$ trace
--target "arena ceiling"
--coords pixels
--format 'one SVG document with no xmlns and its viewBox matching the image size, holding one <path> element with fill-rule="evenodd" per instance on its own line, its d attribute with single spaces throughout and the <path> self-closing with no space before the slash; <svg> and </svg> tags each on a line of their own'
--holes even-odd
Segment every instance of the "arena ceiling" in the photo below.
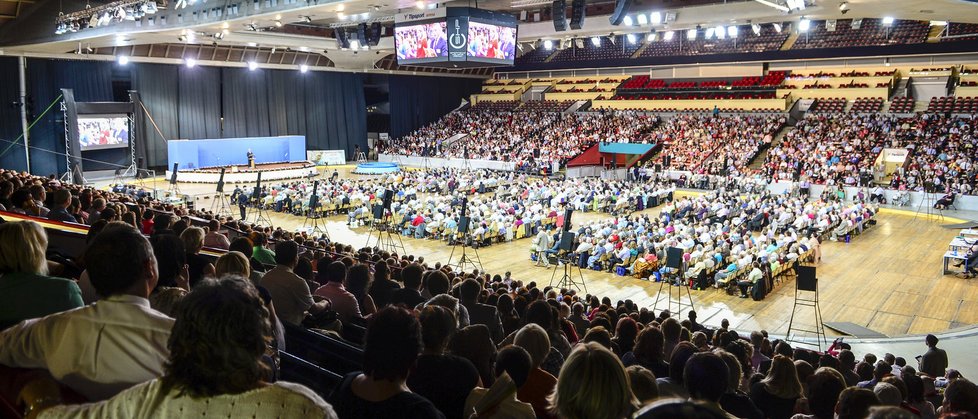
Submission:
<svg viewBox="0 0 978 419">
<path fill-rule="evenodd" d="M 57 14 L 83 10 L 87 2 L 76 0 L 0 0 L 0 54 L 56 57 L 110 51 L 116 54 L 129 54 L 150 45 L 169 46 L 179 45 L 263 51 L 269 55 L 282 51 L 324 55 L 332 67 L 353 70 L 376 70 L 378 63 L 393 52 L 392 37 L 383 37 L 380 44 L 369 51 L 339 51 L 331 27 L 378 21 L 391 27 L 394 14 L 432 6 L 432 0 L 228 0 L 223 2 L 189 0 L 186 8 L 176 9 L 177 1 L 171 0 L 165 9 L 161 9 L 151 26 L 145 18 L 140 21 L 126 21 L 71 33 L 55 34 Z M 635 0 L 630 10 L 634 13 L 657 11 L 675 13 L 675 20 L 655 28 L 659 30 L 679 30 L 702 26 L 756 23 L 793 22 L 805 17 L 811 19 L 875 18 L 886 16 L 903 19 L 978 23 L 978 4 L 962 0 L 847 0 L 845 14 L 840 9 L 841 0 L 808 0 L 806 10 L 786 13 L 765 3 L 782 3 L 786 0 Z M 520 21 L 519 40 L 527 43 L 539 39 L 648 32 L 650 27 L 610 26 L 607 15 L 614 6 L 613 0 L 588 1 L 589 11 L 583 29 L 556 33 L 549 19 L 550 0 L 487 0 L 478 2 L 478 7 L 518 14 L 525 9 L 528 21 Z M 446 3 L 437 3 L 437 7 L 476 6 L 466 0 Z M 237 4 L 237 13 L 211 13 L 226 4 Z M 535 12 L 541 13 L 542 21 L 532 22 Z M 107 3 L 91 1 L 92 8 Z M 158 18 L 165 15 L 165 23 Z"/>
</svg>

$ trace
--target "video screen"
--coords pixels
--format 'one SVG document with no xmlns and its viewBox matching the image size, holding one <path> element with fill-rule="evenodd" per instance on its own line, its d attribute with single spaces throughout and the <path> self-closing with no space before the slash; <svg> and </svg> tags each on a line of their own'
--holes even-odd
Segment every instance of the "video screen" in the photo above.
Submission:
<svg viewBox="0 0 978 419">
<path fill-rule="evenodd" d="M 99 149 L 128 147 L 130 138 L 129 132 L 128 117 L 125 115 L 79 115 L 78 118 L 80 147 L 82 151 Z"/>
<path fill-rule="evenodd" d="M 394 27 L 396 56 L 399 63 L 430 59 L 448 59 L 448 48 L 446 32 L 446 21 L 435 22 L 406 26 Z"/>
<path fill-rule="evenodd" d="M 470 20 L 468 24 L 468 39 L 467 55 L 471 58 L 495 60 L 512 62 L 515 58 L 516 54 L 516 50 L 517 28 L 482 23 Z"/>
</svg>

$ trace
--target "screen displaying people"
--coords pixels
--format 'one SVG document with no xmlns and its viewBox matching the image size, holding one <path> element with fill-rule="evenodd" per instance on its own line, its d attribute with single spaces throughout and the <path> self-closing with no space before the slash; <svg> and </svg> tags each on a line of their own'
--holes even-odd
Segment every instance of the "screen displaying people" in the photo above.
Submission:
<svg viewBox="0 0 978 419">
<path fill-rule="evenodd" d="M 469 21 L 468 26 L 468 38 L 467 56 L 472 57 L 511 61 L 515 59 L 516 45 L 516 28 L 500 26 L 482 23 L 474 21 Z"/>
<path fill-rule="evenodd" d="M 446 21 L 399 27 L 395 27 L 395 40 L 396 56 L 399 61 L 432 58 L 448 58 L 448 48 L 446 34 Z"/>
<path fill-rule="evenodd" d="M 79 115 L 78 119 L 79 133 L 79 139 L 81 150 L 88 150 L 106 148 L 127 147 L 129 144 L 129 132 L 128 119 L 126 115 L 114 116 L 85 116 Z"/>
</svg>

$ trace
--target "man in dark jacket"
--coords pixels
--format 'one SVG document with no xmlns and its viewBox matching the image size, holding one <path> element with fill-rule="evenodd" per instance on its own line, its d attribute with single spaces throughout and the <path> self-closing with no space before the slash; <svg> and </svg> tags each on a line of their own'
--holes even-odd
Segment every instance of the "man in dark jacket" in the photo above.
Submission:
<svg viewBox="0 0 978 419">
<path fill-rule="evenodd" d="M 501 321 L 496 307 L 478 302 L 478 297 L 482 289 L 481 284 L 476 280 L 470 278 L 462 283 L 459 288 L 460 303 L 469 311 L 470 324 L 482 324 L 488 327 L 493 342 L 498 344 L 503 338 L 503 331 Z"/>
</svg>

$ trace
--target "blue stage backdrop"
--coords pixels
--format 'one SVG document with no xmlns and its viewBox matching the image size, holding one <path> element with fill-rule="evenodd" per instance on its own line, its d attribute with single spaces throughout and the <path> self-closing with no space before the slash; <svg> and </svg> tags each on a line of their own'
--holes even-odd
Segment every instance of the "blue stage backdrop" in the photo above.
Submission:
<svg viewBox="0 0 978 419">
<path fill-rule="evenodd" d="M 305 136 L 280 136 L 278 137 L 259 137 L 193 140 L 172 140 L 167 143 L 169 164 L 179 163 L 179 169 L 194 169 L 206 167 L 247 164 L 247 153 L 249 149 L 254 153 L 256 163 L 266 163 L 300 161 L 305 161 L 306 155 Z"/>
</svg>

